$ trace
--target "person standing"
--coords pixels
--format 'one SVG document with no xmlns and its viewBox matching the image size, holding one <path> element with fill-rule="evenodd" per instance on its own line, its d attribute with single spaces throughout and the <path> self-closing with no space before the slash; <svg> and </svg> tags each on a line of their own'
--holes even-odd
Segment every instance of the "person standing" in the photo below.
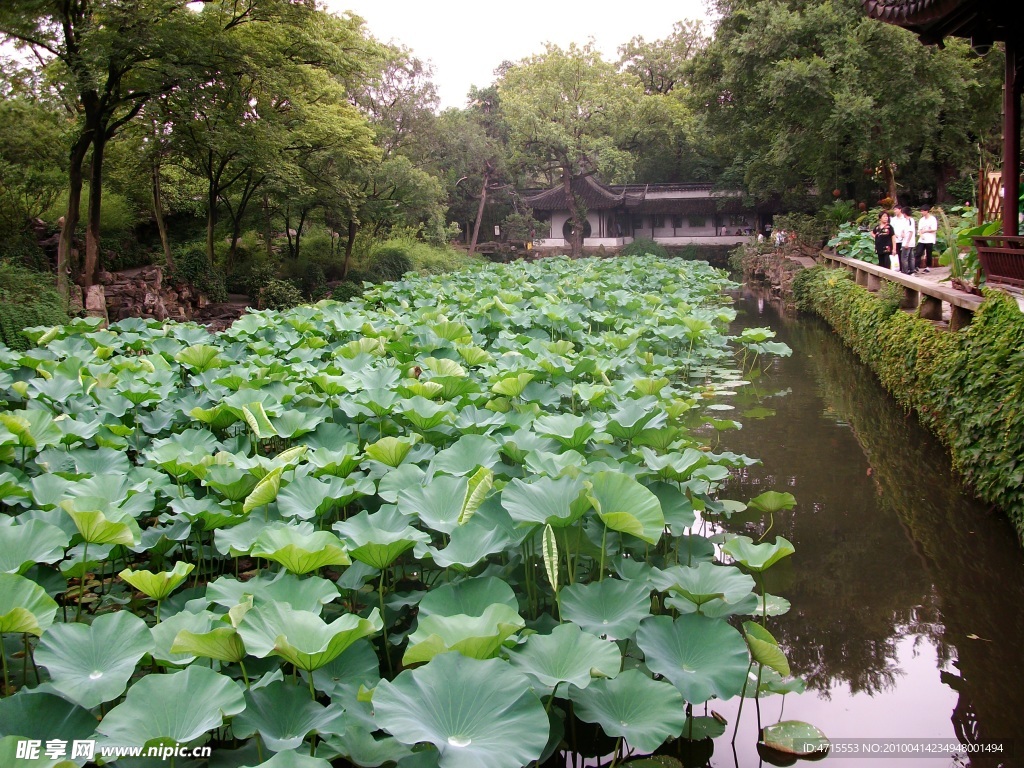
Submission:
<svg viewBox="0 0 1024 768">
<path fill-rule="evenodd" d="M 901 208 L 897 207 L 893 209 L 890 220 L 893 230 L 893 252 L 894 262 L 892 266 L 893 269 L 900 269 L 900 265 L 899 261 L 902 245 L 904 229 L 906 225 L 906 221 Z"/>
<path fill-rule="evenodd" d="M 894 231 L 888 212 L 882 211 L 879 216 L 879 221 L 872 231 L 872 236 L 874 240 L 875 251 L 879 266 L 888 269 L 892 268 L 891 260 L 891 256 L 893 252 L 893 241 Z"/>
<path fill-rule="evenodd" d="M 937 220 L 931 213 L 931 205 L 923 205 L 920 209 L 922 215 L 918 222 L 918 242 L 916 254 L 917 263 L 923 273 L 929 273 L 932 265 L 932 257 L 937 235 Z"/>
<path fill-rule="evenodd" d="M 902 232 L 900 256 L 900 271 L 909 275 L 916 273 L 915 257 L 916 239 L 915 221 L 911 216 L 911 210 L 909 206 L 905 206 L 901 209 L 904 221 Z"/>
</svg>

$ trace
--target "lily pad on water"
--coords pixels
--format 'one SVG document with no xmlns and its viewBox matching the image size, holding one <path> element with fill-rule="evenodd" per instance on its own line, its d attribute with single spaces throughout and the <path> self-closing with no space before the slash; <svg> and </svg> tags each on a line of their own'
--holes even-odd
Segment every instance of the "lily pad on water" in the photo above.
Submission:
<svg viewBox="0 0 1024 768">
<path fill-rule="evenodd" d="M 49 670 L 53 686 L 62 695 L 86 708 L 90 709 L 121 695 L 135 671 L 136 665 L 143 656 L 152 650 L 153 642 L 148 626 L 142 619 L 125 611 L 95 617 L 91 625 L 69 623 L 53 626 L 43 635 L 35 654 L 36 662 Z"/>
<path fill-rule="evenodd" d="M 165 675 L 148 675 L 130 688 L 124 702 L 113 708 L 99 724 L 97 731 L 103 738 L 100 743 L 106 746 L 133 746 L 168 741 L 186 743 L 195 740 L 208 731 L 221 725 L 224 718 L 238 714 L 246 707 L 241 689 L 232 679 L 201 666 L 191 666 L 184 670 Z"/>
<path fill-rule="evenodd" d="M 646 664 L 651 671 L 662 675 L 676 686 L 688 702 L 695 705 L 703 703 L 713 697 L 727 699 L 741 692 L 750 658 L 741 634 L 724 621 L 693 614 L 673 619 L 667 616 L 655 616 L 644 620 L 637 631 L 636 642 L 645 655 Z"/>
<path fill-rule="evenodd" d="M 597 723 L 608 736 L 623 737 L 632 748 L 651 753 L 668 739 L 679 736 L 685 719 L 683 698 L 675 688 L 667 683 L 652 680 L 638 670 L 627 670 L 611 680 L 595 680 L 587 689 L 569 688 L 569 697 L 573 701 L 575 714 L 584 722 Z"/>
<path fill-rule="evenodd" d="M 650 588 L 646 583 L 613 579 L 606 579 L 599 582 L 571 585 L 562 589 L 560 595 L 560 608 L 563 619 L 571 621 L 592 634 L 610 639 L 627 639 L 636 631 L 642 619 L 650 615 Z"/>
<path fill-rule="evenodd" d="M 418 669 L 402 671 L 393 682 L 382 681 L 375 690 L 373 703 L 377 721 L 383 729 L 405 744 L 430 743 L 440 752 L 440 768 L 519 768 L 540 757 L 548 739 L 548 717 L 525 676 L 513 670 L 504 661 L 471 659 L 458 654 L 442 654 Z"/>
<path fill-rule="evenodd" d="M 759 749 L 762 745 L 784 755 L 799 758 L 819 758 L 827 755 L 832 744 L 821 730 L 807 722 L 792 720 L 778 722 L 763 729 L 761 739 L 758 743 Z"/>
</svg>

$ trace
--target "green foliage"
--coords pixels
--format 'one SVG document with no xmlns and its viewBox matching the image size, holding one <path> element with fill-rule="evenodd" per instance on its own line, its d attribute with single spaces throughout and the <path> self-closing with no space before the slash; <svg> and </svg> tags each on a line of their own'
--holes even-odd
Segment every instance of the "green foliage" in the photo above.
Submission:
<svg viewBox="0 0 1024 768">
<path fill-rule="evenodd" d="M 33 271 L 21 266 L 0 261 L 0 341 L 12 349 L 25 351 L 30 345 L 29 340 L 20 334 L 23 329 L 38 326 L 52 326 L 67 323 L 69 319 L 63 303 L 55 289 L 52 275 Z"/>
<path fill-rule="evenodd" d="M 858 209 L 854 201 L 844 200 L 835 200 L 831 204 L 820 209 L 816 215 L 816 219 L 828 229 L 830 235 L 840 231 L 843 226 L 856 220 L 858 216 Z"/>
<path fill-rule="evenodd" d="M 947 183 L 946 190 L 949 195 L 958 203 L 969 202 L 974 203 L 977 192 L 977 180 L 973 174 L 966 174 L 955 180 Z"/>
<path fill-rule="evenodd" d="M 205 251 L 198 247 L 186 247 L 174 255 L 174 268 L 168 276 L 169 280 L 186 283 L 209 298 L 213 302 L 221 302 L 226 300 L 227 296 L 223 274 L 215 269 L 208 261 Z"/>
<path fill-rule="evenodd" d="M 336 285 L 333 290 L 330 298 L 335 301 L 345 302 L 351 299 L 362 295 L 363 289 L 354 282 L 345 281 Z"/>
<path fill-rule="evenodd" d="M 413 266 L 408 254 L 408 250 L 401 245 L 388 243 L 381 246 L 372 252 L 369 267 L 374 282 L 386 282 L 400 280 L 404 274 L 412 270 Z"/>
<path fill-rule="evenodd" d="M 261 288 L 258 294 L 258 309 L 282 310 L 289 309 L 305 302 L 301 291 L 293 283 L 289 281 L 272 278 Z"/>
<path fill-rule="evenodd" d="M 817 250 L 830 238 L 829 225 L 816 217 L 801 213 L 791 213 L 774 217 L 774 228 L 789 233 L 795 233 L 798 244 L 806 248 Z"/>
<path fill-rule="evenodd" d="M 818 267 L 801 274 L 793 283 L 802 307 L 808 307 L 827 320 L 905 408 L 912 409 L 949 447 L 957 470 L 982 500 L 1000 507 L 1011 519 L 1024 542 L 1024 443 L 1019 439 L 1024 430 L 1024 316 L 1013 298 L 1001 292 L 986 291 L 986 299 L 967 329 L 955 332 L 938 329 L 930 322 L 892 309 L 892 298 L 878 297 L 853 283 L 847 272 Z"/>
<path fill-rule="evenodd" d="M 878 263 L 874 245 L 874 241 L 869 232 L 863 231 L 856 224 L 845 223 L 840 226 L 837 234 L 827 242 L 828 247 L 834 248 L 839 255 L 850 258 L 854 258 L 876 264 Z"/>
<path fill-rule="evenodd" d="M 657 243 L 653 240 L 645 238 L 638 238 L 621 249 L 619 253 L 622 256 L 637 256 L 650 255 L 662 258 L 668 258 L 668 250 L 662 245 Z"/>
</svg>

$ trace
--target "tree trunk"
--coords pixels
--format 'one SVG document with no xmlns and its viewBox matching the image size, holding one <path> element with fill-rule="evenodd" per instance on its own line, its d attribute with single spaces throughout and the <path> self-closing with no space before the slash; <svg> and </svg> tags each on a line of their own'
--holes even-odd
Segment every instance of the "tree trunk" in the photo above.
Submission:
<svg viewBox="0 0 1024 768">
<path fill-rule="evenodd" d="M 883 173 L 883 177 L 886 187 L 887 195 L 892 201 L 892 207 L 898 206 L 898 193 L 897 186 L 893 170 L 893 164 L 887 159 L 882 161 Z"/>
<path fill-rule="evenodd" d="M 208 190 L 208 205 L 207 220 L 206 247 L 208 263 L 212 266 L 214 262 L 214 233 L 217 221 L 217 203 L 218 197 L 216 181 L 210 180 Z"/>
<path fill-rule="evenodd" d="M 69 296 L 69 276 L 77 265 L 73 263 L 74 238 L 80 216 L 81 196 L 83 181 L 83 166 L 89 143 L 87 134 L 82 134 L 71 148 L 69 163 L 69 183 L 68 206 L 58 244 L 57 271 L 57 288 L 63 300 L 67 301 Z"/>
<path fill-rule="evenodd" d="M 566 198 L 570 205 L 570 221 L 572 230 L 570 240 L 571 256 L 576 259 L 582 255 L 583 236 L 586 219 L 586 209 L 582 202 L 572 195 L 570 170 L 568 166 L 563 166 L 562 176 L 563 186 Z"/>
<path fill-rule="evenodd" d="M 100 129 L 93 133 L 89 196 L 88 203 L 86 237 L 86 249 L 81 281 L 86 287 L 97 283 L 101 260 L 100 221 L 102 198 L 102 176 L 103 158 L 107 139 L 104 130 Z"/>
<path fill-rule="evenodd" d="M 490 178 L 489 172 L 484 173 L 480 201 L 471 239 L 468 250 L 468 255 L 473 257 L 477 244 L 483 215 L 485 207 L 487 193 L 487 189 Z"/>
<path fill-rule="evenodd" d="M 350 263 L 354 248 L 354 244 L 358 230 L 358 225 L 355 219 L 351 218 L 348 223 L 347 234 L 347 239 L 345 249 L 345 253 L 342 268 L 342 279 L 347 278 Z"/>
<path fill-rule="evenodd" d="M 296 231 L 293 258 L 297 260 L 300 254 L 300 247 L 303 227 L 309 211 L 303 207 Z"/>
<path fill-rule="evenodd" d="M 167 233 L 166 224 L 163 213 L 162 196 L 160 178 L 160 165 L 157 161 L 153 163 L 152 170 L 152 192 L 154 213 L 167 268 L 169 270 L 173 269 L 174 263 Z"/>
<path fill-rule="evenodd" d="M 271 209 L 269 197 L 265 192 L 263 198 L 263 208 L 264 238 L 267 258 L 272 260 L 273 254 L 273 247 L 272 243 L 273 239 L 271 215 Z"/>
</svg>

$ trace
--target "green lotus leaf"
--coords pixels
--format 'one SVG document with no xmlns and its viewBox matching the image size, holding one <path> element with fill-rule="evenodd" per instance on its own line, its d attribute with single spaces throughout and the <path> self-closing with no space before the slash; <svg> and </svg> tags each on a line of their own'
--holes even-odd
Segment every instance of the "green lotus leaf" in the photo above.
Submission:
<svg viewBox="0 0 1024 768">
<path fill-rule="evenodd" d="M 252 432 L 259 440 L 268 439 L 277 435 L 278 433 L 266 412 L 264 406 L 261 402 L 253 402 L 241 408 L 241 414 Z"/>
<path fill-rule="evenodd" d="M 570 525 L 584 515 L 591 505 L 587 497 L 582 479 L 565 477 L 557 478 L 541 477 L 531 482 L 515 479 L 502 489 L 501 504 L 513 519 L 522 523 L 545 524 L 555 527 L 564 527 Z"/>
<path fill-rule="evenodd" d="M 300 687 L 281 681 L 275 681 L 262 688 L 245 692 L 245 709 L 231 721 L 234 735 L 246 738 L 258 733 L 263 742 L 271 751 L 278 752 L 297 749 L 311 732 L 320 733 L 329 728 L 337 716 L 321 704 L 311 700 L 309 694 Z"/>
<path fill-rule="evenodd" d="M 0 573 L 0 633 L 25 633 L 39 636 L 52 625 L 58 606 L 42 587 L 21 575 L 4 573 Z"/>
<path fill-rule="evenodd" d="M 405 515 L 416 515 L 427 527 L 450 535 L 457 526 L 466 522 L 483 502 L 493 483 L 493 472 L 481 466 L 471 477 L 453 477 L 446 475 L 438 475 L 425 485 L 415 485 L 398 493 L 398 510 Z"/>
<path fill-rule="evenodd" d="M 390 467 L 397 467 L 404 461 L 409 452 L 418 440 L 419 436 L 414 434 L 409 436 L 398 438 L 389 436 L 381 439 L 365 448 L 366 457 Z"/>
<path fill-rule="evenodd" d="M 467 524 L 457 526 L 452 532 L 447 546 L 440 550 L 428 545 L 427 550 L 436 565 L 446 568 L 454 566 L 464 570 L 471 568 L 488 556 L 504 551 L 513 543 L 510 533 L 494 521 L 491 515 L 474 516 Z"/>
<path fill-rule="evenodd" d="M 283 751 L 277 753 L 257 766 L 245 766 L 241 768 L 331 768 L 331 762 L 323 758 L 319 758 L 293 751 Z"/>
<path fill-rule="evenodd" d="M 184 631 L 199 634 L 208 632 L 213 625 L 216 617 L 213 613 L 203 610 L 196 612 L 186 609 L 163 619 L 151 629 L 153 640 L 152 656 L 155 660 L 178 666 L 184 666 L 194 661 L 197 654 L 184 651 L 172 650 L 178 634 Z"/>
<path fill-rule="evenodd" d="M 657 496 L 662 508 L 668 533 L 675 537 L 681 536 L 685 531 L 693 526 L 696 519 L 693 502 L 676 485 L 659 481 L 647 486 Z"/>
<path fill-rule="evenodd" d="M 69 742 L 87 739 L 94 734 L 97 722 L 95 716 L 86 709 L 66 699 L 51 693 L 35 691 L 23 691 L 18 694 L 0 699 L 0 737 L 16 737 L 22 739 L 34 739 L 42 741 L 59 739 Z M 20 767 L 23 763 L 14 759 L 4 760 L 4 753 L 0 750 L 0 765 Z"/>
<path fill-rule="evenodd" d="M 133 586 L 137 590 L 158 601 L 162 601 L 172 592 L 185 581 L 188 575 L 195 568 L 194 564 L 178 561 L 174 566 L 173 570 L 154 573 L 147 570 L 133 571 L 129 569 L 125 569 L 118 574 L 119 578 Z"/>
<path fill-rule="evenodd" d="M 173 359 L 196 373 L 202 373 L 208 370 L 225 366 L 226 362 L 219 357 L 220 349 L 211 345 L 197 344 L 188 347 L 177 354 Z"/>
<path fill-rule="evenodd" d="M 784 598 L 770 594 L 762 596 L 758 596 L 758 602 L 756 607 L 752 610 L 752 614 L 756 616 L 778 616 L 786 614 L 791 608 L 791 603 Z"/>
<path fill-rule="evenodd" d="M 767 491 L 750 500 L 748 506 L 761 512 L 770 513 L 791 509 L 795 506 L 796 502 L 795 497 L 789 493 L 780 493 L 773 491 Z"/>
<path fill-rule="evenodd" d="M 70 517 L 84 540 L 91 544 L 118 544 L 131 547 L 138 544 L 141 538 L 141 532 L 137 522 L 129 515 L 116 511 L 109 517 L 99 510 L 79 510 L 74 505 L 74 500 L 66 500 L 60 504 Z"/>
<path fill-rule="evenodd" d="M 533 374 L 526 372 L 504 378 L 491 385 L 491 391 L 497 394 L 512 398 L 519 397 L 534 378 Z"/>
<path fill-rule="evenodd" d="M 548 739 L 549 725 L 548 718 L 539 700 L 531 690 L 528 679 L 498 659 L 478 660 L 453 653 L 438 656 L 421 668 L 401 672 L 393 682 L 381 681 L 374 694 L 375 718 L 382 728 L 404 744 L 431 743 L 438 749 L 440 768 L 518 768 L 540 758 Z"/>
<path fill-rule="evenodd" d="M 586 584 L 574 584 L 563 588 L 560 593 L 560 609 L 563 619 L 571 621 L 590 633 L 611 639 L 627 639 L 636 631 L 642 619 L 650 615 L 650 588 L 646 583 L 611 579 Z"/>
<path fill-rule="evenodd" d="M 656 495 L 631 477 L 620 472 L 606 471 L 594 474 L 590 480 L 592 486 L 588 494 L 588 498 L 601 519 L 608 528 L 635 536 L 650 544 L 656 544 L 662 535 L 665 523 L 660 503 Z"/>
<path fill-rule="evenodd" d="M 714 717 L 708 716 L 686 717 L 680 738 L 697 741 L 717 738 L 725 733 L 727 723 Z"/>
<path fill-rule="evenodd" d="M 636 634 L 636 642 L 644 653 L 647 665 L 651 671 L 662 675 L 676 686 L 688 702 L 695 705 L 703 703 L 713 697 L 727 699 L 741 692 L 750 658 L 741 634 L 724 621 L 693 614 L 682 616 L 674 620 L 667 616 L 649 617 L 642 622 Z"/>
<path fill-rule="evenodd" d="M 327 416 L 323 408 L 314 411 L 295 409 L 290 409 L 279 415 L 272 418 L 271 422 L 278 435 L 289 440 L 314 431 L 319 425 L 326 422 Z"/>
<path fill-rule="evenodd" d="M 130 688 L 123 702 L 109 711 L 96 729 L 103 738 L 101 746 L 130 746 L 169 741 L 181 744 L 193 741 L 212 729 L 220 727 L 224 718 L 239 714 L 245 707 L 244 697 L 239 687 L 232 679 L 204 667 L 193 665 L 184 670 L 162 675 L 147 675 Z"/>
<path fill-rule="evenodd" d="M 583 417 L 571 414 L 544 415 L 533 422 L 533 429 L 537 434 L 555 439 L 565 448 L 573 450 L 583 448 L 596 431 L 596 427 Z"/>
<path fill-rule="evenodd" d="M 452 418 L 453 411 L 450 405 L 436 403 L 421 396 L 415 396 L 404 402 L 400 412 L 417 430 L 427 431 L 439 426 Z"/>
<path fill-rule="evenodd" d="M 380 631 L 384 627 L 379 612 L 375 607 L 367 619 L 348 613 L 328 624 L 313 613 L 293 609 L 277 602 L 257 606 L 243 616 L 237 628 L 249 653 L 260 659 L 272 654 L 280 656 L 306 672 L 319 668 L 338 656 L 355 641 Z"/>
<path fill-rule="evenodd" d="M 323 692 L 335 703 L 339 703 L 348 708 L 348 701 L 355 702 L 360 688 L 373 689 L 381 679 L 377 654 L 371 642 L 365 638 L 356 641 L 337 657 L 325 665 L 312 672 L 316 690 Z"/>
<path fill-rule="evenodd" d="M 318 476 L 329 475 L 345 478 L 361 463 L 362 456 L 357 445 L 348 442 L 336 449 L 322 446 L 316 448 L 308 456 L 308 461 L 315 469 L 314 474 Z"/>
<path fill-rule="evenodd" d="M 736 561 L 751 571 L 758 572 L 765 571 L 777 562 L 795 552 L 793 545 L 783 537 L 779 537 L 774 544 L 754 544 L 751 538 L 744 536 L 737 536 L 724 544 L 722 550 Z"/>
<path fill-rule="evenodd" d="M 195 407 L 190 410 L 188 415 L 195 420 L 207 425 L 214 430 L 220 432 L 241 419 L 230 407 L 222 403 L 220 403 L 210 408 Z"/>
<path fill-rule="evenodd" d="M 668 417 L 664 412 L 656 408 L 656 399 L 651 397 L 645 397 L 635 400 L 628 400 L 623 403 L 614 411 L 608 415 L 608 421 L 604 428 L 612 436 L 624 441 L 632 441 L 646 428 L 657 428 L 663 425 Z M 634 386 L 641 380 L 634 380 Z"/>
<path fill-rule="evenodd" d="M 260 480 L 252 474 L 237 467 L 220 464 L 215 464 L 208 469 L 202 480 L 203 485 L 211 487 L 227 499 L 234 502 L 238 502 L 246 499 Z"/>
<path fill-rule="evenodd" d="M 526 623 L 516 610 L 504 604 L 497 603 L 490 606 L 479 617 L 460 614 L 446 616 L 438 614 L 420 615 L 417 628 L 409 637 L 409 644 L 402 658 L 402 664 L 409 665 L 429 661 L 437 655 L 455 651 L 472 658 L 482 659 L 495 657 L 505 640 L 523 628 Z"/>
<path fill-rule="evenodd" d="M 268 505 L 276 499 L 279 491 L 283 469 L 279 467 L 274 469 L 262 477 L 245 498 L 242 511 L 246 514 L 257 508 Z"/>
<path fill-rule="evenodd" d="M 783 677 L 787 677 L 791 674 L 789 662 L 772 634 L 766 629 L 757 623 L 748 621 L 743 623 L 744 635 L 751 655 L 754 661 L 777 672 Z"/>
<path fill-rule="evenodd" d="M 237 663 L 245 658 L 246 652 L 243 641 L 235 628 L 228 626 L 221 626 L 206 632 L 196 633 L 186 629 L 180 630 L 175 636 L 170 648 L 171 654 L 188 654 L 230 663 Z"/>
<path fill-rule="evenodd" d="M 97 616 L 90 625 L 69 623 L 55 625 L 45 632 L 35 653 L 36 662 L 49 670 L 53 686 L 62 695 L 88 709 L 116 698 L 123 693 L 140 659 L 153 648 L 153 641 L 148 627 L 142 619 L 125 611 Z"/>
<path fill-rule="evenodd" d="M 256 539 L 250 551 L 253 556 L 260 557 L 277 562 L 293 573 L 301 575 L 328 565 L 349 565 L 351 561 L 340 539 L 335 535 L 326 531 L 314 531 L 310 524 L 303 523 L 296 526 L 280 525 L 265 528 Z"/>
<path fill-rule="evenodd" d="M 652 680 L 639 671 L 631 669 L 623 672 L 613 679 L 598 679 L 585 689 L 569 688 L 569 697 L 573 701 L 575 714 L 584 722 L 597 723 L 608 736 L 623 738 L 633 748 L 651 753 L 668 739 L 680 736 L 685 719 L 683 698 L 673 686 L 663 682 Z"/>
<path fill-rule="evenodd" d="M 475 471 L 479 466 L 490 468 L 499 463 L 499 454 L 498 445 L 494 438 L 485 435 L 465 434 L 456 441 L 452 446 L 437 453 L 432 460 L 432 465 L 436 471 L 457 476 L 466 475 Z"/>
<path fill-rule="evenodd" d="M 9 573 L 22 573 L 36 563 L 53 563 L 63 558 L 70 541 L 68 534 L 56 526 L 39 519 L 34 519 L 22 524 L 0 526 L 0 572 Z"/>
<path fill-rule="evenodd" d="M 620 673 L 622 661 L 621 654 L 614 642 L 602 640 L 572 624 L 563 624 L 554 628 L 549 635 L 536 634 L 529 636 L 526 643 L 516 648 L 509 656 L 511 665 L 527 675 L 547 692 L 565 681 L 579 688 L 586 688 L 595 677 L 611 678 Z"/>
<path fill-rule="evenodd" d="M 399 513 L 394 505 L 384 505 L 378 512 L 371 514 L 365 511 L 338 523 L 333 526 L 346 544 L 350 557 L 378 569 L 385 569 L 404 552 L 419 544 L 429 543 L 430 539 L 429 535 L 409 525 L 411 519 Z"/>
<path fill-rule="evenodd" d="M 54 420 L 54 416 L 45 410 L 37 409 L 28 410 L 0 412 L 0 423 L 15 439 L 15 445 L 40 450 L 49 445 L 59 445 L 63 437 L 63 433 Z"/>
<path fill-rule="evenodd" d="M 494 604 L 503 604 L 514 611 L 518 611 L 518 601 L 512 588 L 503 580 L 493 576 L 481 576 L 443 585 L 431 590 L 419 601 L 419 613 L 421 617 L 430 615 L 451 616 L 461 615 L 482 616 L 487 609 Z"/>
<path fill-rule="evenodd" d="M 301 579 L 292 573 L 283 570 L 274 575 L 263 573 L 247 581 L 242 581 L 230 576 L 221 577 L 207 584 L 206 597 L 210 602 L 229 609 L 242 602 L 246 595 L 251 595 L 256 605 L 274 602 L 284 603 L 296 610 L 320 613 L 323 606 L 339 597 L 338 588 L 328 580 L 313 575 Z"/>
<path fill-rule="evenodd" d="M 309 520 L 325 513 L 339 505 L 338 498 L 344 494 L 345 482 L 342 478 L 329 475 L 322 479 L 312 475 L 306 475 L 293 480 L 280 490 L 276 499 L 278 512 L 285 518 L 297 518 L 301 520 Z"/>
<path fill-rule="evenodd" d="M 734 567 L 702 562 L 693 567 L 675 566 L 660 571 L 655 570 L 652 576 L 652 582 L 659 590 L 670 592 L 693 604 L 700 612 L 700 607 L 717 599 L 728 604 L 738 603 L 752 593 L 755 585 L 753 578 Z"/>
<path fill-rule="evenodd" d="M 789 720 L 775 723 L 764 728 L 762 734 L 761 743 L 770 748 L 784 754 L 799 757 L 822 756 L 827 753 L 831 746 L 830 741 L 821 730 L 810 724 L 802 721 Z"/>
</svg>

